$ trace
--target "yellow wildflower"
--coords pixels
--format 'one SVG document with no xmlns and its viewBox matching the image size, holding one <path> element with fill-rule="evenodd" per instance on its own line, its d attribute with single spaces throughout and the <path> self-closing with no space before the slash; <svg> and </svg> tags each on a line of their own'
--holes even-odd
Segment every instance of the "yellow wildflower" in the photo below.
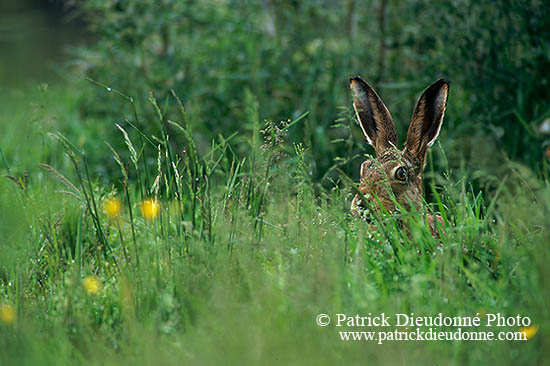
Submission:
<svg viewBox="0 0 550 366">
<path fill-rule="evenodd" d="M 148 198 L 143 201 L 141 205 L 141 212 L 144 218 L 149 219 L 153 219 L 157 217 L 159 215 L 160 211 L 160 204 L 157 199 L 153 198 Z"/>
<path fill-rule="evenodd" d="M 10 325 L 14 323 L 15 319 L 15 311 L 11 305 L 7 304 L 0 304 L 0 322 Z"/>
<path fill-rule="evenodd" d="M 524 333 L 526 339 L 530 339 L 534 337 L 538 331 L 539 327 L 536 325 L 532 325 L 532 326 L 520 328 L 522 329 L 518 330 L 522 333 Z"/>
<path fill-rule="evenodd" d="M 83 287 L 86 292 L 90 295 L 94 295 L 98 294 L 102 287 L 102 283 L 101 282 L 97 277 L 93 276 L 89 276 L 83 279 Z"/>
<path fill-rule="evenodd" d="M 103 205 L 103 211 L 108 217 L 113 218 L 120 216 L 122 209 L 122 203 L 118 198 L 114 197 L 106 200 Z"/>
</svg>

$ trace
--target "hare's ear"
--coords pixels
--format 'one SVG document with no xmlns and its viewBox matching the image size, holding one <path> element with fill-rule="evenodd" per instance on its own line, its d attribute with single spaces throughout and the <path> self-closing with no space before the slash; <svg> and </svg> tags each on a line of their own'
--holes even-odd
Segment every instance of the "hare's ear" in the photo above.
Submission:
<svg viewBox="0 0 550 366">
<path fill-rule="evenodd" d="M 427 88 L 423 93 L 418 101 L 414 111 L 408 131 L 405 146 L 405 152 L 412 156 L 418 163 L 421 169 L 423 169 L 428 148 L 432 145 L 439 134 L 442 124 L 444 116 L 449 89 L 449 84 L 443 79 L 439 79 Z"/>
<path fill-rule="evenodd" d="M 374 147 L 377 155 L 381 155 L 389 148 L 397 145 L 396 129 L 391 116 L 388 110 L 380 98 L 371 86 L 358 76 L 350 78 L 350 86 L 353 96 L 353 106 L 360 124 L 368 143 Z"/>
</svg>

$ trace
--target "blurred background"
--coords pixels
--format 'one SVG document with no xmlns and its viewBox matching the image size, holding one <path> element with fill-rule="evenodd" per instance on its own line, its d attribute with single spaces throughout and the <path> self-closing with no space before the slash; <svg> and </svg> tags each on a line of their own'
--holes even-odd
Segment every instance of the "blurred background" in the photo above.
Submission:
<svg viewBox="0 0 550 366">
<path fill-rule="evenodd" d="M 0 93 L 5 94 L 7 89 L 20 88 L 25 83 L 34 83 L 58 81 L 63 80 L 61 67 L 70 60 L 70 48 L 76 46 L 83 45 L 89 38 L 90 33 L 86 31 L 86 25 L 80 20 L 83 18 L 74 18 L 61 1 L 25 0 L 1 0 L 0 8 L 0 83 L 3 87 Z"/>
<path fill-rule="evenodd" d="M 550 318 L 548 233 L 550 229 L 550 7 L 547 0 L 73 0 L 0 0 L 0 311 L 0 365 L 148 364 L 232 364 L 311 364 L 356 364 L 368 359 L 379 364 L 426 364 L 426 359 L 443 359 L 442 364 L 548 364 Z M 445 77 L 451 86 L 447 111 L 439 140 L 429 152 L 424 180 L 428 212 L 441 213 L 445 223 L 441 237 L 433 238 L 422 212 L 399 212 L 371 223 L 350 219 L 349 206 L 364 156 L 372 153 L 353 115 L 348 78 L 359 74 L 377 90 L 394 117 L 401 144 L 420 93 L 435 80 Z M 318 328 L 313 321 L 317 314 L 334 311 L 350 314 L 404 313 L 468 316 L 487 314 L 529 315 L 531 342 L 397 342 L 384 345 L 336 341 L 336 330 Z M 296 121 L 282 134 L 280 121 Z M 185 111 L 181 113 L 175 94 L 183 103 Z"/>
<path fill-rule="evenodd" d="M 289 140 L 304 143 L 311 155 L 311 179 L 326 186 L 336 165 L 355 178 L 364 153 L 374 153 L 366 144 L 351 112 L 347 78 L 359 74 L 374 86 L 392 113 L 402 144 L 414 104 L 425 87 L 442 76 L 452 83 L 449 104 L 440 139 L 450 167 L 470 177 L 479 187 L 496 184 L 503 161 L 513 159 L 539 172 L 549 162 L 548 131 L 543 122 L 550 117 L 550 7 L 540 0 L 457 0 L 442 2 L 419 0 L 304 0 L 212 1 L 196 0 L 128 1 L 80 0 L 3 0 L 0 6 L 0 82 L 4 99 L 17 94 L 27 103 L 33 101 L 27 91 L 47 82 L 59 101 L 70 99 L 71 118 L 35 115 L 35 119 L 49 120 L 45 129 L 61 129 L 73 141 L 88 150 L 96 170 L 108 177 L 119 173 L 102 141 L 120 141 L 114 124 L 135 118 L 128 102 L 85 79 L 91 78 L 134 98 L 141 124 L 151 133 L 161 129 L 148 98 L 152 92 L 171 119 L 177 120 L 175 99 L 169 97 L 172 89 L 182 99 L 200 151 L 208 151 L 211 140 L 238 132 L 243 137 L 252 134 L 249 113 L 256 113 L 261 121 L 293 120 L 307 111 L 309 116 L 291 128 Z M 3 124 L 10 121 L 9 104 L 4 102 Z M 48 163 L 56 157 L 46 151 L 41 158 Z M 441 159 L 434 156 L 432 168 L 437 170 Z M 16 153 L 4 146 L 7 155 Z"/>
</svg>

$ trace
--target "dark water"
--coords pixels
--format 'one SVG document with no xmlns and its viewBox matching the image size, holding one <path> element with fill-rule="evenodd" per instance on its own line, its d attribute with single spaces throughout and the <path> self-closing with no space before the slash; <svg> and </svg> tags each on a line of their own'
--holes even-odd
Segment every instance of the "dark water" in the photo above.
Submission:
<svg viewBox="0 0 550 366">
<path fill-rule="evenodd" d="M 70 59 L 70 49 L 86 41 L 86 29 L 84 23 L 74 17 L 74 11 L 64 8 L 61 1 L 35 0 L 0 0 L 0 94 L 4 94 L 11 89 L 19 89 L 30 84 L 49 83 L 57 83 L 62 81 L 67 74 L 64 67 Z"/>
</svg>

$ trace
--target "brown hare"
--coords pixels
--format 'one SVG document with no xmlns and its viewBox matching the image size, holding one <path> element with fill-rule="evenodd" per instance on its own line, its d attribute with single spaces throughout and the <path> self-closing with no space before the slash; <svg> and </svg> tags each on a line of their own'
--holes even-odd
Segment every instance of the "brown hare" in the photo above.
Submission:
<svg viewBox="0 0 550 366">
<path fill-rule="evenodd" d="M 363 196 L 356 194 L 351 204 L 351 211 L 354 216 L 365 215 L 369 208 L 379 209 L 381 204 L 388 212 L 396 212 L 396 203 L 408 210 L 413 206 L 417 209 L 421 209 L 422 201 L 422 174 L 425 165 L 427 150 L 435 141 L 440 131 L 444 116 L 449 89 L 449 84 L 443 79 L 437 80 L 424 91 L 417 103 L 413 113 L 403 150 L 397 150 L 397 139 L 395 126 L 389 111 L 373 88 L 360 77 L 349 78 L 353 97 L 353 106 L 364 134 L 369 144 L 373 146 L 377 158 L 362 163 L 360 171 L 360 183 L 359 190 Z M 435 220 L 442 222 L 441 216 L 428 215 L 428 222 L 433 236 L 438 237 Z"/>
</svg>

